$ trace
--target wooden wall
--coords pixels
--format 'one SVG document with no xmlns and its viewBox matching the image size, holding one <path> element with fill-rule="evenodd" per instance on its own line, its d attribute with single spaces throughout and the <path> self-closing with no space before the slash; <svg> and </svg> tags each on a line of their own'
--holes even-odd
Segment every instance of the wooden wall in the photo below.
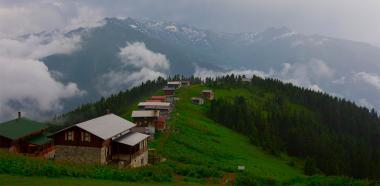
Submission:
<svg viewBox="0 0 380 186">
<path fill-rule="evenodd" d="M 91 138 L 90 142 L 87 142 L 81 141 L 81 132 L 86 132 L 86 131 L 76 126 L 74 126 L 72 127 L 55 134 L 52 136 L 54 140 L 54 145 L 76 146 L 95 147 L 102 148 L 104 140 L 92 134 L 90 134 Z M 65 132 L 67 131 L 74 131 L 74 141 L 66 141 L 65 138 Z"/>
</svg>

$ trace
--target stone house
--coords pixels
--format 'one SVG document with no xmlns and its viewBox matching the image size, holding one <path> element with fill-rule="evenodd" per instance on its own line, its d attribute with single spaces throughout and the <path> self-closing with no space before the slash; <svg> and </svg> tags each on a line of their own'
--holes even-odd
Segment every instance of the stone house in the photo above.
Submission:
<svg viewBox="0 0 380 186">
<path fill-rule="evenodd" d="M 68 127 L 56 132 L 50 136 L 54 139 L 55 149 L 55 154 L 54 159 L 60 161 L 69 161 L 79 163 L 94 163 L 107 164 L 113 162 L 120 163 L 125 166 L 131 166 L 133 167 L 146 165 L 148 160 L 147 145 L 147 139 L 149 136 L 144 134 L 131 132 L 131 128 L 137 126 L 131 122 L 113 114 L 106 114 L 106 115 L 80 123 Z"/>
</svg>

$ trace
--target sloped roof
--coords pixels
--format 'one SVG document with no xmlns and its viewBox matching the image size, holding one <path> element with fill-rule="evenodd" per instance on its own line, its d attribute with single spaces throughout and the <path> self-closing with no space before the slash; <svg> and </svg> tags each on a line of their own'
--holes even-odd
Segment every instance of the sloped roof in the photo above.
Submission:
<svg viewBox="0 0 380 186">
<path fill-rule="evenodd" d="M 163 88 L 164 92 L 166 90 L 173 90 L 174 92 L 175 88 L 171 87 L 165 87 Z"/>
<path fill-rule="evenodd" d="M 166 96 L 151 96 L 151 99 L 166 99 Z"/>
<path fill-rule="evenodd" d="M 214 92 L 211 90 L 204 90 L 201 92 Z"/>
<path fill-rule="evenodd" d="M 137 132 L 132 132 L 128 133 L 115 140 L 116 142 L 131 146 L 134 146 L 139 143 L 145 139 L 149 137 L 149 135 L 144 134 Z"/>
<path fill-rule="evenodd" d="M 22 117 L 16 119 L 5 122 L 0 124 L 0 135 L 2 136 L 13 140 L 24 137 L 35 132 L 37 132 L 47 128 L 47 125 Z"/>
<path fill-rule="evenodd" d="M 28 142 L 28 143 L 37 145 L 41 145 L 46 144 L 52 141 L 52 139 L 48 138 L 48 134 L 47 133 L 43 133 L 40 135 L 32 137 L 27 140 Z"/>
<path fill-rule="evenodd" d="M 75 125 L 76 126 L 93 134 L 105 140 L 113 137 L 137 125 L 116 115 L 112 114 L 108 114 L 103 116 L 86 121 Z"/>
<path fill-rule="evenodd" d="M 171 85 L 180 85 L 181 83 L 181 81 L 170 81 L 166 84 Z"/>
<path fill-rule="evenodd" d="M 170 103 L 168 102 L 141 102 L 137 105 L 140 106 L 160 106 L 169 107 L 170 105 Z"/>
<path fill-rule="evenodd" d="M 141 110 L 137 111 L 133 111 L 132 113 L 132 117 L 134 118 L 139 117 L 158 117 L 159 115 L 159 111 L 151 110 Z"/>
</svg>

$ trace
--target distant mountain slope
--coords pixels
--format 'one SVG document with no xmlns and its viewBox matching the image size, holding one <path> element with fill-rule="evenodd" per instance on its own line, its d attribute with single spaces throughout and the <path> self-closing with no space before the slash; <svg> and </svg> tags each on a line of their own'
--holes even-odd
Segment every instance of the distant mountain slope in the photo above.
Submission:
<svg viewBox="0 0 380 186">
<path fill-rule="evenodd" d="M 376 101 L 375 97 L 380 96 L 379 83 L 367 79 L 380 77 L 376 76 L 380 69 L 380 49 L 369 44 L 315 35 L 306 35 L 294 32 L 285 27 L 279 28 L 270 28 L 260 33 L 220 33 L 171 22 L 145 21 L 129 18 L 125 19 L 107 18 L 103 26 L 89 29 L 77 29 L 67 34 L 78 34 L 82 36 L 81 49 L 69 55 L 53 55 L 43 59 L 51 71 L 58 72 L 57 78 L 65 82 L 77 82 L 80 88 L 87 91 L 86 97 L 71 101 L 73 105 L 95 100 L 102 95 L 110 95 L 99 89 L 107 89 L 103 84 L 110 80 L 104 77 L 118 71 L 125 74 L 124 78 L 133 73 L 135 69 L 129 66 L 124 66 L 119 56 L 120 49 L 127 46 L 127 42 L 143 42 L 148 50 L 165 55 L 170 63 L 170 68 L 164 73 L 191 75 L 197 70 L 197 66 L 208 70 L 221 71 L 225 68 L 248 68 L 262 71 L 271 76 L 303 86 L 317 90 L 321 90 L 358 101 L 369 106 L 380 108 L 380 101 Z M 117 90 L 121 90 L 129 87 L 132 83 L 118 85 Z M 123 81 L 120 77 L 117 81 Z M 370 91 L 376 94 L 366 93 Z"/>
<path fill-rule="evenodd" d="M 297 131 L 297 133 L 290 136 L 299 153 L 314 149 L 316 143 L 311 143 L 307 146 L 299 145 L 310 142 L 301 138 L 312 132 L 311 139 L 316 135 L 324 136 L 331 133 L 325 133 L 325 127 L 321 127 L 314 131 L 307 130 L 314 129 L 315 123 L 310 123 L 302 116 L 309 115 L 311 111 L 307 108 L 307 104 L 301 104 L 287 97 L 291 94 L 298 94 L 302 98 L 307 97 L 307 93 L 319 95 L 332 103 L 332 108 L 337 105 L 336 100 L 326 95 L 315 93 L 302 89 L 270 80 L 255 79 L 252 84 L 239 82 L 239 84 L 231 79 L 220 85 L 209 83 L 205 85 L 197 84 L 177 90 L 176 94 L 180 99 L 176 104 L 168 122 L 169 130 L 159 133 L 149 145 L 156 150 L 159 155 L 166 158 L 166 162 L 150 167 L 156 171 L 173 174 L 177 181 L 208 183 L 213 181 L 219 184 L 225 175 L 236 174 L 236 185 L 243 185 L 307 185 L 311 184 L 320 185 L 368 185 L 372 183 L 345 177 L 314 176 L 309 178 L 301 173 L 304 166 L 303 160 L 287 156 L 277 149 L 271 149 L 270 146 L 274 144 L 278 136 L 274 135 L 266 135 L 276 130 L 272 122 L 262 123 L 262 127 L 258 132 L 259 136 L 246 135 L 255 132 L 248 130 L 242 134 L 232 131 L 238 129 L 227 125 L 222 121 L 218 122 L 211 119 L 210 109 L 215 109 L 213 102 L 206 101 L 205 105 L 196 105 L 191 103 L 191 98 L 199 95 L 202 90 L 212 88 L 215 92 L 218 100 L 223 99 L 233 100 L 238 96 L 246 97 L 256 108 L 260 117 L 251 119 L 243 117 L 246 112 L 253 111 L 248 109 L 241 112 L 235 112 L 237 107 L 230 109 L 224 118 L 231 118 L 235 126 L 241 127 L 242 120 L 258 122 L 263 118 L 275 118 L 274 113 L 281 115 L 287 115 L 287 110 L 281 112 L 281 109 L 271 109 L 275 112 L 269 112 L 270 108 L 278 108 L 274 100 L 278 100 L 280 91 L 287 92 L 282 99 L 286 106 L 290 105 L 295 116 L 290 121 L 284 121 L 284 128 L 293 124 L 309 133 Z M 125 117 L 128 117 L 128 108 L 134 108 L 128 101 L 117 101 L 121 95 L 101 100 L 96 103 L 83 106 L 67 115 L 72 119 L 85 116 L 108 105 Z M 322 160 L 329 163 L 324 166 L 334 167 L 335 158 L 340 156 L 342 150 L 334 148 L 324 148 L 324 152 L 329 151 L 337 155 Z M 359 171 L 370 163 L 376 163 L 362 159 L 364 163 L 352 171 Z M 347 103 L 355 110 L 361 110 L 365 113 L 369 111 Z M 129 94 L 128 99 L 139 97 L 140 93 Z M 238 165 L 244 165 L 246 170 L 242 172 L 236 169 Z M 351 125 L 346 127 L 344 133 L 356 132 L 351 130 Z M 351 115 L 339 115 L 349 120 Z M 350 152 L 356 152 L 357 149 L 343 149 Z M 273 91 L 274 87 L 281 87 L 278 92 Z M 135 88 L 135 90 L 143 90 L 144 86 Z M 267 143 L 268 146 L 261 145 L 259 141 Z M 366 122 L 365 126 L 373 125 Z M 264 147 L 264 150 L 254 144 Z M 157 94 L 164 94 L 160 90 Z M 321 112 L 314 115 L 325 114 Z M 223 106 L 217 109 L 223 110 Z M 282 140 L 284 144 L 288 140 Z M 346 161 L 345 158 L 339 161 Z M 227 129 L 224 125 L 232 129 Z M 304 101 L 308 99 L 299 99 Z M 375 133 L 376 129 L 371 131 Z"/>
</svg>

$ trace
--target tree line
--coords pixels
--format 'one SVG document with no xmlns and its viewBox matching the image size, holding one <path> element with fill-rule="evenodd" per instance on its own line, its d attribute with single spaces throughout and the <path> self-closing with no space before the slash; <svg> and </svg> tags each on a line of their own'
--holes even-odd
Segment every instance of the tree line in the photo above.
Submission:
<svg viewBox="0 0 380 186">
<path fill-rule="evenodd" d="M 328 175 L 343 175 L 361 178 L 380 179 L 380 118 L 375 110 L 357 106 L 355 103 L 341 98 L 334 97 L 325 93 L 317 92 L 273 79 L 264 79 L 254 76 L 248 83 L 243 76 L 228 75 L 214 79 L 206 78 L 206 85 L 213 88 L 244 88 L 251 93 L 252 97 L 237 96 L 233 98 L 222 98 L 212 101 L 209 112 L 209 116 L 220 123 L 249 137 L 252 143 L 260 146 L 274 154 L 285 152 L 292 156 L 300 157 L 305 159 L 305 173 L 312 174 L 321 171 Z"/>
</svg>

